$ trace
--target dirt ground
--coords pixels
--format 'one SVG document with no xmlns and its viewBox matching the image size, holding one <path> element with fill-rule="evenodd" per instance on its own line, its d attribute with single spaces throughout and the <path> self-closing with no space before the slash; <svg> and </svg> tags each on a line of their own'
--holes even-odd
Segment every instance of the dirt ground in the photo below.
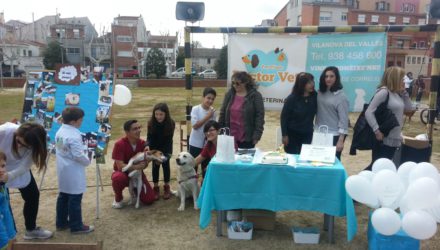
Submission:
<svg viewBox="0 0 440 250">
<path fill-rule="evenodd" d="M 327 232 L 321 232 L 319 245 L 294 245 L 290 229 L 293 225 L 298 226 L 314 226 L 322 228 L 322 214 L 311 212 L 292 211 L 284 212 L 278 212 L 276 216 L 276 226 L 274 231 L 254 231 L 252 241 L 245 241 L 229 240 L 226 236 L 216 237 L 214 211 L 210 226 L 206 230 L 201 230 L 198 225 L 199 219 L 199 212 L 194 210 L 188 200 L 185 212 L 177 212 L 179 201 L 174 197 L 169 200 L 160 200 L 149 206 L 143 206 L 138 209 L 130 206 L 119 210 L 110 208 L 113 198 L 110 178 L 112 171 L 112 162 L 108 153 L 106 165 L 100 165 L 103 187 L 103 191 L 99 191 L 100 217 L 96 219 L 96 165 L 90 165 L 87 171 L 89 187 L 84 195 L 82 206 L 84 223 L 96 225 L 96 231 L 87 235 L 72 235 L 68 232 L 56 232 L 54 237 L 46 242 L 90 242 L 103 241 L 105 249 L 263 249 L 285 249 L 295 247 L 302 249 L 368 249 L 367 241 L 368 207 L 362 206 L 355 206 L 358 225 L 357 235 L 351 243 L 346 241 L 346 223 L 345 218 L 336 218 L 336 244 L 329 244 L 327 240 Z M 38 225 L 51 230 L 55 230 L 55 208 L 57 193 L 57 184 L 54 160 L 52 156 L 45 178 L 40 198 L 40 206 L 38 218 Z M 342 161 L 349 175 L 355 174 L 362 170 L 370 161 L 370 151 L 359 152 L 357 156 L 349 156 L 348 153 L 351 139 L 347 139 L 342 157 Z M 268 111 L 263 139 L 257 146 L 265 150 L 273 150 L 275 146 L 275 129 L 278 125 L 279 113 Z M 17 237 L 18 241 L 23 241 L 24 227 L 22 212 L 22 200 L 19 193 L 15 190 L 11 190 L 11 203 L 19 232 Z M 438 232 L 435 237 L 422 242 L 422 249 L 440 249 L 440 236 Z M 174 139 L 174 156 L 180 151 L 179 143 L 179 134 L 177 130 Z M 172 165 L 172 188 L 176 189 L 176 170 L 173 156 Z M 440 154 L 435 152 L 432 156 L 432 163 L 438 167 L 440 163 Z M 147 177 L 151 181 L 151 166 L 146 171 Z M 42 177 L 34 172 L 38 185 Z M 109 152 L 111 152 L 112 146 L 116 138 L 112 138 Z M 129 198 L 128 191 L 124 191 L 125 199 Z M 355 117 L 351 117 L 353 125 Z"/>
</svg>

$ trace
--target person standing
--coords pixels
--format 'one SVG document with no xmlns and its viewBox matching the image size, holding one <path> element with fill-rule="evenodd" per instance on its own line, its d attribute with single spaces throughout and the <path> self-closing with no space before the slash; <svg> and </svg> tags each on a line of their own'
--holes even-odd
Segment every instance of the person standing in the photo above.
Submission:
<svg viewBox="0 0 440 250">
<path fill-rule="evenodd" d="M 123 128 L 125 132 L 125 136 L 117 141 L 114 145 L 112 154 L 112 158 L 114 161 L 114 171 L 111 176 L 112 184 L 115 196 L 112 204 L 112 208 L 119 209 L 123 207 L 123 191 L 129 184 L 129 180 L 128 173 L 122 172 L 122 170 L 128 163 L 131 158 L 140 152 L 144 152 L 146 148 L 146 142 L 140 138 L 142 126 L 137 122 L 139 121 L 132 119 L 134 120 L 129 120 L 124 123 Z M 144 204 L 148 205 L 154 203 L 154 197 L 153 190 L 142 170 L 142 181 L 145 186 L 146 186 L 147 190 L 142 189 L 140 196 L 140 201 Z M 143 170 L 148 164 L 148 160 L 137 164 L 133 165 L 132 169 Z"/>
<path fill-rule="evenodd" d="M 302 72 L 297 74 L 292 92 L 287 98 L 282 109 L 280 123 L 281 123 L 282 141 L 285 152 L 291 154 L 299 154 L 301 151 L 302 144 L 311 144 L 313 133 L 313 124 L 317 109 L 317 95 L 314 86 L 314 77 L 310 73 Z"/>
<path fill-rule="evenodd" d="M 412 72 L 408 72 L 404 77 L 403 82 L 404 80 L 405 89 L 411 99 L 412 96 L 412 92 L 413 84 L 414 81 Z"/>
<path fill-rule="evenodd" d="M 200 154 L 205 143 L 205 134 L 203 130 L 204 127 L 207 122 L 216 119 L 215 110 L 212 106 L 214 101 L 216 97 L 216 91 L 210 87 L 206 87 L 203 92 L 202 103 L 193 107 L 191 113 L 191 119 L 192 129 L 189 140 L 189 151 L 191 155 L 195 158 Z M 201 161 L 202 173 L 207 166 L 209 161 Z M 195 165 L 196 172 L 197 172 L 199 163 Z"/>
<path fill-rule="evenodd" d="M 160 150 L 167 159 L 161 163 L 153 162 L 152 174 L 153 178 L 154 188 L 153 187 L 155 199 L 158 200 L 160 195 L 160 191 L 158 183 L 159 181 L 159 174 L 160 166 L 162 165 L 164 180 L 164 188 L 163 199 L 168 200 L 171 196 L 171 192 L 169 184 L 170 180 L 170 160 L 173 148 L 173 138 L 175 126 L 175 122 L 170 116 L 168 105 L 165 103 L 159 103 L 154 106 L 151 118 L 148 123 L 148 132 L 147 134 L 148 150 Z"/>
<path fill-rule="evenodd" d="M 254 80 L 250 74 L 244 71 L 234 72 L 231 78 L 232 86 L 225 95 L 219 115 L 219 121 L 220 127 L 226 127 L 230 128 L 231 134 L 234 138 L 238 148 L 254 148 L 255 146 L 261 138 L 264 128 L 264 117 L 265 115 L 263 99 L 261 94 L 257 90 L 257 86 Z"/>
<path fill-rule="evenodd" d="M 70 228 L 71 233 L 89 233 L 95 230 L 93 225 L 84 225 L 82 218 L 81 205 L 83 194 L 86 190 L 86 177 L 85 168 L 91 164 L 83 144 L 81 133 L 79 129 L 83 121 L 84 113 L 82 109 L 75 107 L 66 107 L 62 113 L 63 124 L 57 132 L 55 137 L 56 147 L 56 159 L 58 182 L 59 191 L 56 208 L 56 226 L 58 230 L 62 230 Z"/>
<path fill-rule="evenodd" d="M 0 176 L 0 182 L 6 183 L 6 188 L 18 188 L 24 201 L 23 212 L 26 230 L 24 238 L 28 240 L 33 239 L 47 239 L 53 236 L 52 232 L 36 226 L 39 204 L 39 199 L 40 193 L 31 171 L 32 164 L 36 165 L 39 171 L 43 170 L 46 166 L 47 150 L 47 133 L 42 125 L 35 123 L 24 123 L 19 125 L 8 122 L 0 125 L 0 151 L 4 152 L 7 158 L 6 167 L 7 172 Z"/>
<path fill-rule="evenodd" d="M 405 89 L 405 84 L 404 79 L 405 73 L 404 69 L 396 66 L 388 67 L 383 75 L 381 82 L 365 113 L 366 120 L 374 132 L 376 139 L 372 149 L 372 160 L 370 164 L 365 170 L 371 170 L 373 163 L 380 158 L 385 158 L 392 159 L 397 148 L 400 147 L 402 140 L 402 136 L 403 116 L 404 112 L 409 112 L 414 110 L 408 94 Z M 387 107 L 395 116 L 399 124 L 399 126 L 394 127 L 386 136 L 380 131 L 379 126 L 374 113 L 380 104 L 386 101 L 388 96 L 388 103 Z"/>
<path fill-rule="evenodd" d="M 333 66 L 328 66 L 322 73 L 320 77 L 318 96 L 317 100 L 318 106 L 315 126 L 315 130 L 318 130 L 320 126 L 325 125 L 328 127 L 328 133 L 333 134 L 333 146 L 336 146 L 336 157 L 341 161 L 341 155 L 344 147 L 344 143 L 346 136 L 348 133 L 348 125 L 349 119 L 348 115 L 349 111 L 349 103 L 348 99 L 343 91 L 340 74 L 338 68 Z"/>
</svg>

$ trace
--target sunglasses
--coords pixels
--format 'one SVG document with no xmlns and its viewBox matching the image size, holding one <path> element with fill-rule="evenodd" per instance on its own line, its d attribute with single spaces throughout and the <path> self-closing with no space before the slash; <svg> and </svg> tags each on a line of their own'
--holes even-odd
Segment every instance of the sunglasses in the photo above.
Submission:
<svg viewBox="0 0 440 250">
<path fill-rule="evenodd" d="M 232 85 L 235 86 L 237 86 L 245 84 L 245 83 L 237 81 L 232 81 Z"/>
</svg>

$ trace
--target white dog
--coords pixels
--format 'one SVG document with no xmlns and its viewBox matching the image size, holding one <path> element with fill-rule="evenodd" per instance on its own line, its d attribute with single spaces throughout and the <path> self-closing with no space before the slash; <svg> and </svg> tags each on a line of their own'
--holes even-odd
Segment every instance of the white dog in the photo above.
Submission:
<svg viewBox="0 0 440 250">
<path fill-rule="evenodd" d="M 198 210 L 197 201 L 198 196 L 199 192 L 199 187 L 197 179 L 197 175 L 194 168 L 195 164 L 195 160 L 191 154 L 187 152 L 181 152 L 176 159 L 177 166 L 178 170 L 178 184 L 179 182 L 178 190 L 176 196 L 180 198 L 180 206 L 178 207 L 178 211 L 183 211 L 185 208 L 185 200 L 192 195 L 194 204 L 194 209 Z"/>
<path fill-rule="evenodd" d="M 167 159 L 160 151 L 156 150 L 151 151 L 147 151 L 138 153 L 130 159 L 128 163 L 122 170 L 122 172 L 132 171 L 128 174 L 129 178 L 129 191 L 132 198 L 130 204 L 136 200 L 135 207 L 139 209 L 139 204 L 140 200 L 139 198 L 143 187 L 146 193 L 147 191 L 146 185 L 142 181 L 142 170 L 136 169 L 132 169 L 132 166 L 148 160 L 152 160 L 161 163 Z M 137 193 L 135 195 L 134 191 L 135 186 Z"/>
</svg>

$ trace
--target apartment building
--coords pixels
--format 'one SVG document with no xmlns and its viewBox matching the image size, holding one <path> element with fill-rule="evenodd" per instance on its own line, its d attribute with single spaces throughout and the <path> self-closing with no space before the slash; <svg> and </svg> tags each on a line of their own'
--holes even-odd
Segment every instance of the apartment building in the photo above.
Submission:
<svg viewBox="0 0 440 250">
<path fill-rule="evenodd" d="M 145 54 L 147 51 L 148 33 L 142 16 L 119 16 L 114 18 L 111 28 L 112 36 L 112 55 L 114 68 L 114 72 L 119 75 L 124 71 L 135 68 L 139 69 L 142 67 Z"/>
</svg>

